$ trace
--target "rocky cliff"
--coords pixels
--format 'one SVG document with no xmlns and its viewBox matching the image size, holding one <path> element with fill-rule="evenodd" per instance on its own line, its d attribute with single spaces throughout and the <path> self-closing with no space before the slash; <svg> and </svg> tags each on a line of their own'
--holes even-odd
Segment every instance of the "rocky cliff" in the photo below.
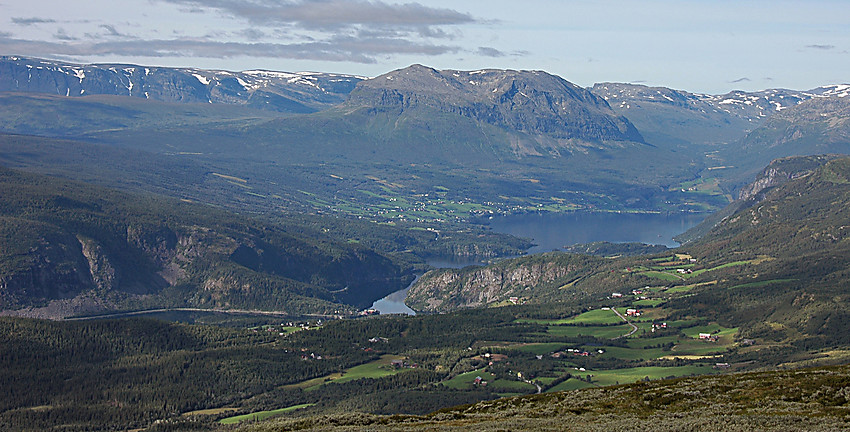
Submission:
<svg viewBox="0 0 850 432">
<path fill-rule="evenodd" d="M 463 308 L 487 306 L 496 303 L 508 301 L 514 296 L 517 303 L 548 288 L 558 289 L 562 282 L 575 279 L 588 270 L 588 264 L 597 260 L 592 257 L 554 253 L 508 260 L 492 265 L 481 267 L 468 267 L 461 269 L 444 269 L 434 270 L 423 275 L 410 289 L 405 303 L 414 310 L 428 312 L 444 312 Z"/>
</svg>

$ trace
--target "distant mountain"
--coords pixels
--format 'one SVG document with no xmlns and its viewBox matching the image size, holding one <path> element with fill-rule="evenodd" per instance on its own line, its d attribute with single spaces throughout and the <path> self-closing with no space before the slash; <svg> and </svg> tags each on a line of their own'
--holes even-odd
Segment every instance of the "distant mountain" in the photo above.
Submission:
<svg viewBox="0 0 850 432">
<path fill-rule="evenodd" d="M 616 112 L 632 121 L 650 142 L 657 144 L 693 144 L 713 146 L 730 143 L 743 138 L 745 134 L 759 126 L 765 119 L 810 99 L 840 97 L 850 94 L 850 85 L 835 85 L 820 87 L 806 91 L 771 89 L 755 92 L 734 91 L 723 95 L 698 94 L 669 88 L 620 83 L 599 83 L 590 88 L 592 92 L 606 100 Z"/>
<path fill-rule="evenodd" d="M 643 138 L 629 121 L 616 115 L 605 102 L 588 91 L 561 78 L 541 71 L 487 70 L 468 71 L 446 70 L 440 71 L 420 65 L 415 65 L 362 82 L 349 97 L 344 106 L 348 108 L 371 107 L 386 109 L 401 109 L 404 117 L 404 110 L 428 107 L 447 114 L 455 114 L 531 136 L 544 136 L 560 140 L 580 140 L 597 142 L 612 141 L 624 141 L 643 142 Z"/>
<path fill-rule="evenodd" d="M 370 305 L 375 300 L 406 285 L 412 278 L 410 267 L 357 244 L 336 242 L 320 235 L 300 236 L 287 233 L 288 228 L 196 204 L 123 192 L 0 168 L 0 309 L 7 313 L 54 318 L 83 313 L 157 307 L 185 307 L 270 310 L 291 313 L 344 313 Z"/>
<path fill-rule="evenodd" d="M 227 104 L 241 105 L 257 109 L 294 113 L 306 113 L 318 111 L 341 102 L 362 78 L 348 75 L 306 72 L 293 73 L 258 70 L 238 72 L 218 71 L 187 68 L 148 67 L 122 64 L 104 64 L 82 65 L 22 57 L 0 56 L 0 91 L 39 93 L 67 96 L 102 95 L 116 95 L 170 102 L 190 103 Z"/>
<path fill-rule="evenodd" d="M 809 175 L 814 171 L 831 160 L 842 157 L 842 155 L 818 155 L 814 156 L 793 156 L 774 160 L 749 184 L 741 188 L 738 193 L 738 198 L 726 207 L 710 215 L 700 224 L 677 236 L 676 240 L 684 244 L 695 241 L 704 236 L 715 226 L 741 210 L 755 205 L 765 199 L 765 194 L 773 188 L 784 184 L 792 180 Z"/>
<path fill-rule="evenodd" d="M 762 161 L 784 156 L 835 153 L 850 154 L 850 96 L 850 86 L 846 86 L 845 92 L 829 97 L 816 97 L 800 103 L 793 107 L 777 113 L 764 121 L 759 128 L 748 134 L 742 141 L 742 150 L 744 154 L 757 161 Z"/>
</svg>

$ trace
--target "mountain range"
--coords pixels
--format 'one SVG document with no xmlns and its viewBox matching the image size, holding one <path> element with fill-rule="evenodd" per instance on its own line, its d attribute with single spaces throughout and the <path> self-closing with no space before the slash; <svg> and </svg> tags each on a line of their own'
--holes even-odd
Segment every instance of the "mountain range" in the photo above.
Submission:
<svg viewBox="0 0 850 432">
<path fill-rule="evenodd" d="M 369 79 L 345 75 L 259 71 L 234 72 L 124 65 L 80 65 L 20 57 L 1 57 L 0 66 L 0 304 L 3 339 L 0 346 L 0 427 L 11 429 L 198 431 L 231 430 L 225 423 L 255 420 L 246 430 L 438 430 L 461 427 L 561 430 L 567 424 L 598 430 L 645 428 L 789 429 L 840 430 L 847 425 L 847 367 L 725 375 L 730 372 L 846 364 L 850 356 L 850 314 L 845 310 L 850 262 L 850 107 L 850 85 L 831 85 L 807 91 L 777 90 L 709 95 L 628 84 L 604 83 L 585 89 L 544 71 L 438 70 L 417 64 Z M 523 256 L 531 243 L 486 229 L 490 216 L 530 212 L 715 212 L 683 236 L 681 248 L 594 243 L 559 252 Z M 151 309 L 181 309 L 199 322 L 216 322 L 222 326 L 178 324 L 146 319 L 36 320 Z M 406 301 L 419 315 L 357 318 L 375 300 L 411 284 Z M 489 258 L 489 265 L 433 270 L 426 262 L 433 257 Z M 209 310 L 253 313 L 222 317 Z M 280 422 L 258 423 L 272 415 L 288 416 Z"/>
<path fill-rule="evenodd" d="M 167 102 L 188 103 L 231 104 L 279 112 L 303 113 L 314 112 L 341 102 L 362 78 L 349 75 L 321 73 L 289 73 L 259 70 L 238 72 L 218 71 L 184 68 L 147 67 L 121 64 L 79 65 L 53 61 L 12 56 L 1 56 L 0 61 L 0 91 L 41 93 L 66 96 L 109 95 L 127 96 Z"/>
</svg>

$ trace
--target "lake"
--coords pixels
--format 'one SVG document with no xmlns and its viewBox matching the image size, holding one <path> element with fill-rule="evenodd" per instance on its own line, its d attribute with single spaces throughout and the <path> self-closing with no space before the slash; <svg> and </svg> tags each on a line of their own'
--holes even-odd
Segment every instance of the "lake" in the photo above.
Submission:
<svg viewBox="0 0 850 432">
<path fill-rule="evenodd" d="M 493 231 L 531 239 L 537 245 L 529 249 L 528 253 L 539 253 L 557 250 L 570 245 L 600 241 L 606 241 L 616 243 L 635 242 L 673 247 L 680 246 L 672 238 L 700 223 L 707 214 L 678 213 L 670 214 L 594 213 L 582 213 L 560 214 L 541 213 L 495 217 L 488 222 Z M 405 289 L 395 292 L 373 304 L 371 308 L 379 311 L 383 314 L 392 313 L 415 314 L 403 303 L 410 286 Z M 436 268 L 459 268 L 469 265 L 479 265 L 481 261 L 464 258 L 449 257 L 429 259 L 427 263 Z"/>
<path fill-rule="evenodd" d="M 570 245 L 603 241 L 616 243 L 635 242 L 673 247 L 680 246 L 673 238 L 701 222 L 708 215 L 688 213 L 661 214 L 605 213 L 582 213 L 558 214 L 542 213 L 495 217 L 488 223 L 493 231 L 510 234 L 518 237 L 531 238 L 536 245 L 527 252 L 536 253 L 554 251 Z"/>
</svg>

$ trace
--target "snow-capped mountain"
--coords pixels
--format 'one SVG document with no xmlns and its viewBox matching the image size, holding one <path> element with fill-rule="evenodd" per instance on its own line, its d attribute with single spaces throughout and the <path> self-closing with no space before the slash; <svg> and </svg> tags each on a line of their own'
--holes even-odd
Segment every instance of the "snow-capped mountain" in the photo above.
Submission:
<svg viewBox="0 0 850 432">
<path fill-rule="evenodd" d="M 591 91 L 606 100 L 613 109 L 633 122 L 649 141 L 664 144 L 681 144 L 686 142 L 712 145 L 737 141 L 775 114 L 809 100 L 819 98 L 838 98 L 850 95 L 850 85 L 845 84 L 824 86 L 804 91 L 781 89 L 771 89 L 755 92 L 734 91 L 721 95 L 701 94 L 661 87 L 619 83 L 601 83 L 593 86 Z"/>
<path fill-rule="evenodd" d="M 2 56 L 0 60 L 0 91 L 36 92 L 68 96 L 103 95 L 122 95 L 170 102 L 235 104 L 276 111 L 301 113 L 314 112 L 341 102 L 362 78 L 349 75 L 307 72 L 291 73 L 256 70 L 239 72 L 219 71 L 184 68 L 149 67 L 123 64 L 104 64 L 82 65 L 22 57 Z"/>
</svg>

